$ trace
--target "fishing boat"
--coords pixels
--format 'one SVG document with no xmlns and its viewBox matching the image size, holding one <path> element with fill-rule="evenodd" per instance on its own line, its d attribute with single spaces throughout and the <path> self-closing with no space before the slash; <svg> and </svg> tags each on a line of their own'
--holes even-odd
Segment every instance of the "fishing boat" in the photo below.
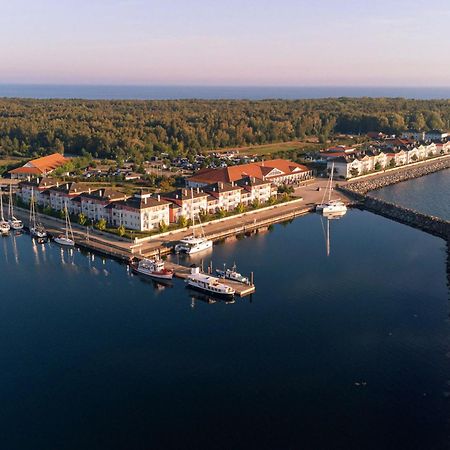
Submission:
<svg viewBox="0 0 450 450">
<path fill-rule="evenodd" d="M 344 215 L 346 213 L 347 209 L 346 205 L 342 201 L 338 199 L 331 199 L 333 189 L 332 185 L 333 181 L 334 168 L 334 164 L 333 162 L 330 175 L 322 200 L 320 204 L 316 205 L 316 211 L 321 211 L 324 215 L 331 214 L 336 214 L 336 213 Z M 326 201 L 327 195 L 328 193 L 328 198 Z"/>
<path fill-rule="evenodd" d="M 8 234 L 10 230 L 10 226 L 8 222 L 4 219 L 3 206 L 3 194 L 0 190 L 0 234 L 4 236 Z"/>
<path fill-rule="evenodd" d="M 198 218 L 200 231 L 200 235 L 196 237 L 195 230 L 195 215 L 191 207 L 191 218 L 193 235 L 186 238 L 180 240 L 178 244 L 175 245 L 175 253 L 185 253 L 190 255 L 206 250 L 211 249 L 213 245 L 213 241 L 206 239 L 201 223 L 200 218 Z M 191 197 L 193 201 L 193 191 L 191 188 Z"/>
<path fill-rule="evenodd" d="M 21 220 L 17 219 L 14 215 L 13 207 L 12 192 L 12 186 L 10 183 L 9 204 L 8 208 L 9 216 L 8 222 L 9 224 L 11 229 L 15 231 L 19 231 L 23 229 L 23 224 Z"/>
<path fill-rule="evenodd" d="M 133 272 L 142 275 L 147 276 L 158 279 L 169 280 L 173 278 L 174 272 L 173 270 L 165 268 L 164 260 L 159 259 L 142 259 L 136 264 L 132 264 L 131 268 Z"/>
<path fill-rule="evenodd" d="M 65 219 L 65 234 L 59 235 L 60 236 L 54 238 L 54 242 L 62 246 L 69 247 L 74 247 L 75 243 L 69 215 L 67 207 L 67 203 L 65 203 L 64 211 Z"/>
<path fill-rule="evenodd" d="M 34 192 L 32 188 L 31 194 L 30 205 L 30 214 L 29 225 L 30 235 L 38 239 L 38 240 L 42 240 L 47 238 L 47 233 L 45 229 L 42 224 L 37 221 L 37 215 L 35 206 Z"/>
<path fill-rule="evenodd" d="M 228 298 L 233 298 L 235 293 L 235 289 L 225 284 L 220 282 L 220 279 L 200 272 L 200 268 L 195 265 L 191 267 L 191 272 L 188 276 L 186 280 L 188 287 L 204 292 L 206 292 L 215 296 L 227 299 Z"/>
<path fill-rule="evenodd" d="M 226 269 L 224 263 L 224 270 L 216 269 L 216 272 L 219 277 L 239 282 L 245 284 L 250 284 L 250 283 L 249 279 L 238 272 L 237 271 L 236 264 L 233 265 L 231 269 Z"/>
</svg>

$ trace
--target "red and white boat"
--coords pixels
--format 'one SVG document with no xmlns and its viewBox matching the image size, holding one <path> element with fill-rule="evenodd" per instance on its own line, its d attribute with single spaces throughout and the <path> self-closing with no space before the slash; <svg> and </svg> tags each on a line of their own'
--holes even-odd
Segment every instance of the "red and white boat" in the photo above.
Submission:
<svg viewBox="0 0 450 450">
<path fill-rule="evenodd" d="M 148 276 L 157 279 L 173 279 L 174 271 L 170 269 L 166 269 L 164 263 L 161 259 L 141 259 L 138 264 L 132 264 L 131 267 L 133 272 L 142 275 Z"/>
</svg>

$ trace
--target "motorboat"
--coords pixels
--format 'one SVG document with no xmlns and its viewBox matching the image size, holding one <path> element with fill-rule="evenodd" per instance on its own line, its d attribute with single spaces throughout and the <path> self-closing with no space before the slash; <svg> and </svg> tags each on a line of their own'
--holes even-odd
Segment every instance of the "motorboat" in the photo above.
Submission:
<svg viewBox="0 0 450 450">
<path fill-rule="evenodd" d="M 224 266 L 224 270 L 216 269 L 216 274 L 221 278 L 223 278 L 238 282 L 245 284 L 250 284 L 248 277 L 246 277 L 239 273 L 236 269 L 235 263 L 231 269 L 226 269 Z"/>
<path fill-rule="evenodd" d="M 195 265 L 191 267 L 191 273 L 187 277 L 186 282 L 188 287 L 204 292 L 206 292 L 215 296 L 227 299 L 233 298 L 235 293 L 235 289 L 221 282 L 220 283 L 220 279 L 200 272 L 200 268 Z"/>
<path fill-rule="evenodd" d="M 158 279 L 169 280 L 173 278 L 174 272 L 173 270 L 165 268 L 164 260 L 159 259 L 142 259 L 136 264 L 132 264 L 131 268 L 133 272 L 138 274 L 147 276 Z"/>
</svg>

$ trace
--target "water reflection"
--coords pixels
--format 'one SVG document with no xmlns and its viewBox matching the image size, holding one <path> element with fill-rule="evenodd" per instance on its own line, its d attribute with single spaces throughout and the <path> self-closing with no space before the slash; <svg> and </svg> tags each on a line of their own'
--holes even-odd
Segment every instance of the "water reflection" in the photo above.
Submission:
<svg viewBox="0 0 450 450">
<path fill-rule="evenodd" d="M 193 290 L 188 287 L 186 288 L 188 288 L 191 301 L 191 308 L 195 308 L 196 306 L 196 302 L 200 302 L 208 304 L 214 304 L 218 302 L 219 302 L 227 304 L 231 304 L 235 303 L 235 299 L 234 298 L 230 299 L 222 299 L 218 297 L 217 298 L 210 295 L 204 294 Z"/>
</svg>

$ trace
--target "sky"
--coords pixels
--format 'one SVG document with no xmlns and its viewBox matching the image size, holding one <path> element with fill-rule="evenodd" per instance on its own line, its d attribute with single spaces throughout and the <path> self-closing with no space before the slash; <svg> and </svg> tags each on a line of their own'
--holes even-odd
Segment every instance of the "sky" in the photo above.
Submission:
<svg viewBox="0 0 450 450">
<path fill-rule="evenodd" d="M 450 41 L 448 34 L 450 23 L 450 0 L 201 0 L 0 0 L 0 83 L 177 85 L 362 86 L 450 86 Z"/>
</svg>

